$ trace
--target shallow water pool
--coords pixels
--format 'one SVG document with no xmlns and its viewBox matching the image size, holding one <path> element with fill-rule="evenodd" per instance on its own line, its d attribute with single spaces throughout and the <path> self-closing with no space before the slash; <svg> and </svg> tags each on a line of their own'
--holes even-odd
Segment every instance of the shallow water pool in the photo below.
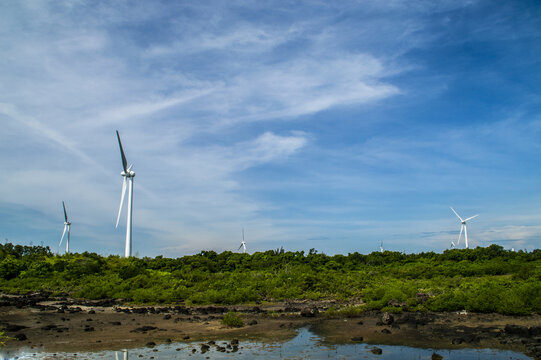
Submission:
<svg viewBox="0 0 541 360">
<path fill-rule="evenodd" d="M 399 359 L 403 360 L 412 359 L 431 359 L 433 353 L 437 353 L 445 359 L 465 360 L 522 359 L 532 359 L 521 353 L 491 349 L 465 349 L 455 350 L 433 349 L 425 349 L 403 346 L 376 345 L 362 344 L 346 344 L 334 345 L 326 343 L 307 328 L 301 328 L 293 339 L 282 343 L 269 343 L 253 341 L 239 341 L 238 350 L 226 347 L 231 343 L 226 341 L 216 341 L 216 345 L 225 348 L 227 352 L 219 352 L 217 346 L 210 346 L 209 350 L 202 354 L 201 347 L 202 342 L 175 343 L 158 345 L 153 348 L 147 347 L 116 351 L 84 352 L 78 353 L 58 353 L 37 352 L 33 349 L 7 353 L 0 353 L 0 359 L 4 360 L 45 359 L 103 359 L 120 360 L 153 359 L 157 360 L 176 359 L 250 359 L 258 357 L 264 359 Z M 371 352 L 376 348 L 381 349 L 381 354 L 375 354 Z"/>
</svg>

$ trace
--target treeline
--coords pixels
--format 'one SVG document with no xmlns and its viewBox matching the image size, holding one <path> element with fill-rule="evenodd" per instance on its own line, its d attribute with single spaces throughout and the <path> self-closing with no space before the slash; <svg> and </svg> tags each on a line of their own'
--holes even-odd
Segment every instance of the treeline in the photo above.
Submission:
<svg viewBox="0 0 541 360">
<path fill-rule="evenodd" d="M 400 311 L 404 309 L 411 311 L 455 311 L 464 309 L 479 312 L 497 312 L 505 314 L 518 314 L 541 313 L 541 250 L 512 252 L 495 245 L 485 248 L 447 250 L 441 254 L 432 252 L 413 254 L 385 251 L 365 255 L 357 253 L 329 256 L 312 249 L 308 252 L 287 252 L 282 249 L 247 254 L 228 252 L 204 251 L 198 254 L 174 259 L 160 256 L 153 258 L 122 258 L 118 256 L 104 257 L 94 253 L 71 254 L 59 256 L 52 254 L 48 247 L 0 244 L 0 290 L 12 293 L 41 290 L 88 299 L 116 298 L 138 303 L 235 304 L 259 301 L 277 301 L 287 299 L 334 299 L 346 302 L 364 302 L 366 308 Z"/>
</svg>

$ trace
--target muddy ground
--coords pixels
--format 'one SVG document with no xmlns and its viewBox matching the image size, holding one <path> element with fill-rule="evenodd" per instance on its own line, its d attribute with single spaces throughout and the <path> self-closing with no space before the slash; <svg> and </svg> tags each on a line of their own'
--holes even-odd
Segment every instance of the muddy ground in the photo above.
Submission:
<svg viewBox="0 0 541 360">
<path fill-rule="evenodd" d="M 449 313 L 405 313 L 389 315 L 374 311 L 366 312 L 354 317 L 328 318 L 322 313 L 330 304 L 326 302 L 290 302 L 244 306 L 157 306 L 124 306 L 113 300 L 94 301 L 50 298 L 44 293 L 18 296 L 0 295 L 0 325 L 12 339 L 7 341 L 5 349 L 38 348 L 43 351 L 60 352 L 115 350 L 171 342 L 230 340 L 286 341 L 295 336 L 295 329 L 309 325 L 312 331 L 330 343 L 365 343 L 448 349 L 467 348 L 496 348 L 522 352 L 541 360 L 541 315 L 517 316 L 507 316 L 495 314 Z M 244 327 L 233 328 L 222 325 L 221 320 L 228 311 L 237 311 L 243 319 Z"/>
</svg>

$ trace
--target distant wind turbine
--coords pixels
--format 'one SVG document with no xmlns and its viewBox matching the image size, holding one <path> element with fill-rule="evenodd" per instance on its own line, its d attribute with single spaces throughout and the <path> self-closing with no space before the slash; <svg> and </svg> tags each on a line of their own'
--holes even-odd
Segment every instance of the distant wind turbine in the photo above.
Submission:
<svg viewBox="0 0 541 360">
<path fill-rule="evenodd" d="M 383 245 L 383 241 L 381 241 L 380 244 L 380 252 L 383 253 L 384 251 Z"/>
<path fill-rule="evenodd" d="M 133 183 L 135 172 L 131 170 L 133 166 L 133 164 L 127 167 L 127 161 L 123 149 L 118 130 L 116 132 L 121 154 L 123 170 L 121 173 L 124 179 L 123 179 L 121 199 L 115 228 L 118 227 L 120 217 L 124 200 L 126 189 L 128 186 L 128 201 L 126 234 L 125 253 L 125 257 L 130 257 L 132 250 L 132 217 L 133 187 Z"/>
<path fill-rule="evenodd" d="M 244 229 L 242 229 L 242 240 L 241 244 L 238 249 L 239 251 L 242 247 L 243 249 L 243 253 L 246 253 L 246 243 L 244 237 Z"/>
<path fill-rule="evenodd" d="M 452 247 L 458 246 L 459 245 L 462 234 L 463 230 L 464 231 L 465 237 L 465 247 L 468 248 L 468 244 L 467 227 L 467 221 L 468 221 L 480 215 L 478 214 L 466 219 L 462 219 L 455 210 L 451 207 L 450 206 L 451 209 L 459 219 L 461 223 L 460 233 L 458 239 L 456 246 L 452 241 Z"/>
<path fill-rule="evenodd" d="M 59 244 L 59 248 L 61 245 L 67 230 L 66 250 L 66 254 L 69 253 L 69 249 L 70 235 L 71 222 L 68 221 L 68 218 L 66 210 L 64 201 L 62 201 L 63 209 L 65 218 L 64 227 L 63 233 Z"/>
</svg>

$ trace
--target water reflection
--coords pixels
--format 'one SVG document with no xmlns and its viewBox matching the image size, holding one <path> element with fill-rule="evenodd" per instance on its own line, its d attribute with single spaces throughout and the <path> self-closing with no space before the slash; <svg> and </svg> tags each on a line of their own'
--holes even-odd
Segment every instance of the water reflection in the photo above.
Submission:
<svg viewBox="0 0 541 360">
<path fill-rule="evenodd" d="M 122 357 L 123 360 L 128 360 L 128 350 L 122 350 L 121 352 L 123 356 Z M 116 351 L 115 352 L 115 360 L 119 360 L 120 359 L 118 353 L 120 352 Z"/>
<path fill-rule="evenodd" d="M 94 359 L 123 360 L 144 358 L 165 359 L 252 359 L 257 357 L 265 359 L 376 359 L 430 359 L 435 351 L 445 359 L 458 360 L 479 360 L 508 359 L 521 360 L 530 358 L 521 353 L 491 349 L 462 349 L 458 350 L 424 349 L 401 346 L 396 346 L 360 344 L 329 344 L 306 328 L 301 328 L 293 339 L 285 342 L 268 343 L 253 341 L 223 341 L 176 343 L 159 345 L 152 348 L 148 347 L 126 350 L 72 353 L 50 353 L 21 350 L 15 353 L 0 355 L 0 359 L 4 360 L 47 359 Z"/>
</svg>

